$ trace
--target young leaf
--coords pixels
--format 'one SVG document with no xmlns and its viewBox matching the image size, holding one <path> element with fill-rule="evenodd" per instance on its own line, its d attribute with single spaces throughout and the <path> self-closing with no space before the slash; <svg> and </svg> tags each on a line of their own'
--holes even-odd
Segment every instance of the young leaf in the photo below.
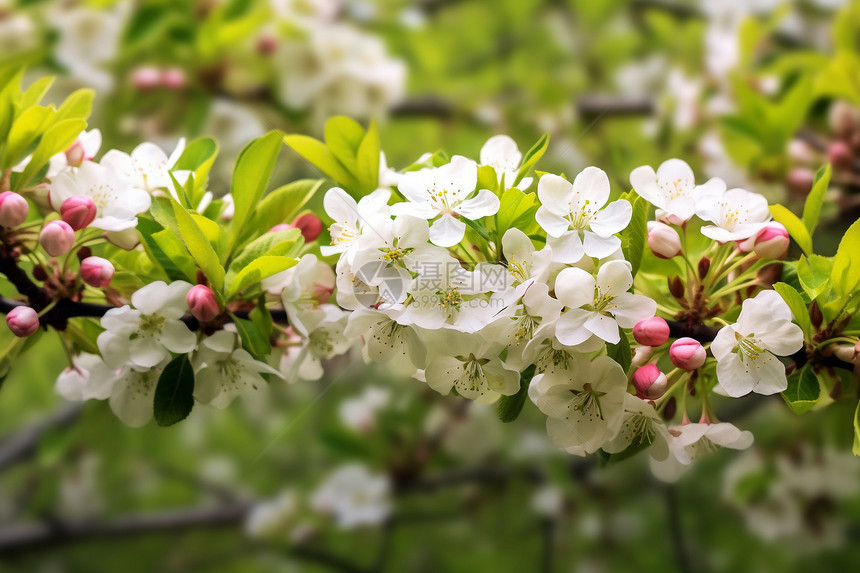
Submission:
<svg viewBox="0 0 860 573">
<path fill-rule="evenodd" d="M 501 396 L 497 405 L 497 414 L 500 420 L 505 423 L 511 422 L 517 419 L 521 412 L 528 394 L 528 389 L 530 382 L 534 375 L 535 371 L 535 365 L 530 365 L 521 373 L 520 382 L 520 389 L 516 394 L 509 396 Z"/>
<path fill-rule="evenodd" d="M 856 293 L 860 288 L 860 220 L 853 223 L 846 232 L 841 240 L 836 254 L 833 260 L 831 278 L 834 289 L 839 296 L 848 296 Z"/>
<path fill-rule="evenodd" d="M 358 174 L 357 157 L 362 141 L 365 137 L 365 130 L 359 123 L 349 117 L 341 116 L 337 116 L 327 119 L 324 128 L 324 136 L 326 145 L 337 160 L 352 174 Z"/>
<path fill-rule="evenodd" d="M 645 245 L 647 241 L 647 222 L 649 206 L 647 201 L 638 196 L 628 198 L 633 208 L 632 216 L 629 224 L 621 233 L 621 245 L 624 258 L 630 262 L 632 267 L 632 275 L 635 276 L 640 266 L 644 252 Z"/>
<path fill-rule="evenodd" d="M 30 181 L 48 162 L 52 156 L 67 149 L 75 141 L 78 136 L 86 127 L 86 122 L 81 119 L 69 119 L 55 122 L 42 136 L 31 158 L 20 177 L 16 180 L 15 190 L 22 190 Z"/>
<path fill-rule="evenodd" d="M 369 127 L 358 149 L 356 160 L 357 162 L 357 177 L 362 187 L 362 194 L 372 193 L 379 185 L 380 143 L 378 129 L 375 121 L 371 120 Z"/>
<path fill-rule="evenodd" d="M 332 179 L 349 191 L 355 192 L 360 187 L 356 179 L 336 158 L 326 144 L 309 136 L 299 135 L 285 135 L 284 142 L 317 168 L 328 177 Z"/>
<path fill-rule="evenodd" d="M 536 198 L 536 194 L 532 193 L 526 194 L 516 188 L 510 188 L 505 191 L 502 196 L 500 202 L 500 208 L 496 216 L 497 230 L 500 235 L 504 235 L 504 232 L 511 228 L 519 228 L 528 235 L 530 223 L 537 223 L 534 219 L 534 214 L 537 210 Z"/>
<path fill-rule="evenodd" d="M 800 414 L 809 410 L 817 403 L 821 391 L 817 376 L 808 364 L 801 369 L 794 372 L 788 377 L 788 385 L 786 390 L 782 394 L 783 398 L 789 406 L 795 413 Z"/>
<path fill-rule="evenodd" d="M 810 234 L 803 222 L 793 213 L 785 207 L 778 204 L 774 204 L 769 207 L 774 219 L 785 226 L 790 236 L 798 245 L 806 255 L 812 254 L 812 239 Z"/>
<path fill-rule="evenodd" d="M 783 282 L 778 282 L 773 285 L 774 290 L 780 295 L 789 307 L 795 320 L 799 325 L 809 339 L 814 333 L 806 304 L 804 302 L 800 293 L 791 286 Z"/>
<path fill-rule="evenodd" d="M 269 339 L 263 333 L 257 325 L 251 320 L 239 318 L 233 315 L 235 325 L 241 339 L 243 348 L 248 352 L 258 359 L 263 356 L 266 356 L 271 350 Z"/>
<path fill-rule="evenodd" d="M 802 216 L 802 221 L 811 237 L 814 232 L 817 225 L 824 197 L 828 188 L 832 173 L 831 165 L 827 164 L 820 168 L 816 174 L 812 188 L 804 204 Z"/>
<path fill-rule="evenodd" d="M 625 372 L 629 370 L 632 363 L 632 353 L 629 342 L 626 336 L 622 335 L 618 344 L 607 344 L 607 355 L 618 363 L 623 368 Z"/>
<path fill-rule="evenodd" d="M 260 230 L 269 229 L 278 224 L 291 222 L 312 197 L 321 187 L 325 181 L 324 179 L 313 180 L 305 179 L 293 182 L 278 188 L 264 196 L 256 208 L 252 221 L 247 226 L 249 230 L 259 229 Z"/>
<path fill-rule="evenodd" d="M 244 225 L 249 218 L 261 199 L 271 176 L 280 148 L 281 132 L 274 131 L 254 140 L 243 149 L 236 163 L 231 184 L 231 192 L 234 202 L 234 216 L 232 222 L 234 231 L 233 238 L 233 245 L 239 236 Z"/>
<path fill-rule="evenodd" d="M 288 269 L 296 264 L 298 260 L 292 257 L 280 256 L 264 256 L 256 259 L 240 270 L 228 284 L 226 297 L 229 301 L 239 292 L 251 285 L 258 283 L 263 279 Z"/>
<path fill-rule="evenodd" d="M 544 133 L 541 137 L 524 156 L 515 181 L 513 182 L 506 182 L 509 186 L 510 184 L 517 185 L 543 155 L 548 147 L 550 137 L 548 133 Z"/>
<path fill-rule="evenodd" d="M 829 258 L 814 254 L 808 257 L 802 257 L 797 263 L 797 275 L 802 287 L 812 301 L 825 291 L 829 283 L 832 272 L 833 261 Z"/>
<path fill-rule="evenodd" d="M 194 404 L 193 392 L 194 388 L 194 372 L 187 354 L 181 354 L 175 358 L 165 367 L 160 376 L 157 384 L 154 399 L 154 417 L 159 426 L 170 426 L 186 418 L 190 413 Z"/>
<path fill-rule="evenodd" d="M 224 285 L 225 271 L 219 260 L 218 256 L 208 239 L 189 212 L 184 209 L 179 203 L 172 201 L 177 225 L 183 241 L 189 252 L 209 280 L 211 286 L 218 293 L 223 292 Z"/>
</svg>

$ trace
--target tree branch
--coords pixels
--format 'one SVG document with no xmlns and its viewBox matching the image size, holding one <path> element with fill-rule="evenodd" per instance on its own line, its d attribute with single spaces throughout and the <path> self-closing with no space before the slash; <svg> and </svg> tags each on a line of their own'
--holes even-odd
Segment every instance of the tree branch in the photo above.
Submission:
<svg viewBox="0 0 860 573">
<path fill-rule="evenodd" d="M 64 428 L 73 424 L 81 414 L 83 407 L 83 403 L 68 403 L 60 408 L 46 420 L 36 423 L 31 426 L 20 431 L 0 443 L 0 472 L 4 471 L 18 462 L 23 460 L 35 453 L 42 437 L 48 432 L 54 429 Z"/>
</svg>

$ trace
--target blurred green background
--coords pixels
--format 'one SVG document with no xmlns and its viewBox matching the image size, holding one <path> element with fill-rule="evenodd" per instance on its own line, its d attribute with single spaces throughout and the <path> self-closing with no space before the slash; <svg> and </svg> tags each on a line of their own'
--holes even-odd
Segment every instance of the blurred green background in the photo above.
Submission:
<svg viewBox="0 0 860 573">
<path fill-rule="evenodd" d="M 500 424 L 492 408 L 439 396 L 422 384 L 362 365 L 360 351 L 332 362 L 321 381 L 273 387 L 269 401 L 238 401 L 224 411 L 196 407 L 187 421 L 169 428 L 128 429 L 113 417 L 106 403 L 62 404 L 52 387 L 66 360 L 55 336 L 46 335 L 23 355 L 0 390 L 0 571 L 68 572 L 421 571 L 749 571 L 856 570 L 860 565 L 860 463 L 850 455 L 850 408 L 838 402 L 825 411 L 795 417 L 777 396 L 718 402 L 717 415 L 755 433 L 757 443 L 749 453 L 720 452 L 695 466 L 677 485 L 656 482 L 643 456 L 607 465 L 554 450 L 544 434 L 544 417 L 529 407 L 514 424 Z M 608 171 L 615 191 L 628 190 L 628 174 L 637 166 L 682 156 L 701 177 L 719 176 L 791 206 L 801 202 L 819 165 L 834 160 L 834 184 L 816 243 L 829 253 L 858 213 L 856 151 L 860 146 L 860 5 L 839 1 L 526 0 L 274 0 L 0 1 L 0 63 L 26 63 L 30 80 L 49 74 L 59 76 L 50 96 L 58 101 L 75 88 L 89 85 L 99 92 L 91 125 L 103 132 L 103 151 L 153 140 L 170 152 L 179 137 L 215 136 L 222 146 L 211 185 L 217 196 L 226 192 L 233 161 L 246 142 L 272 128 L 319 135 L 325 118 L 336 113 L 379 122 L 388 165 L 399 168 L 436 149 L 475 157 L 488 136 L 508 132 L 524 151 L 546 131 L 552 145 L 537 168 L 571 175 L 590 164 Z M 346 529 L 313 505 L 314 492 L 338 469 L 357 462 L 387 483 L 390 512 L 373 524 Z M 273 184 L 319 174 L 285 148 Z M 267 521 L 259 517 L 284 491 L 293 497 Z M 364 393 L 370 387 L 388 394 L 374 407 Z M 849 146 L 848 159 L 833 152 L 836 141 Z M 9 344 L 12 335 L 1 325 L 0 344 Z"/>
</svg>

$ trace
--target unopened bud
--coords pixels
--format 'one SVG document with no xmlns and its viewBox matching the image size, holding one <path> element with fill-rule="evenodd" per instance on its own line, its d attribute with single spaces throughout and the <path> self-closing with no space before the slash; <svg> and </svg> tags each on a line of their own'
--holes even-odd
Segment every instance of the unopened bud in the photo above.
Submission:
<svg viewBox="0 0 860 573">
<path fill-rule="evenodd" d="M 214 292 L 208 287 L 204 285 L 196 285 L 190 289 L 187 295 L 186 300 L 190 313 L 201 322 L 209 322 L 220 314 L 220 308 L 215 298 Z"/>
<path fill-rule="evenodd" d="M 653 317 L 639 322 L 633 327 L 633 336 L 638 343 L 645 346 L 653 347 L 662 345 L 668 340 L 670 333 L 670 329 L 668 324 L 665 319 L 658 317 Z"/>
<path fill-rule="evenodd" d="M 133 86 L 139 90 L 145 91 L 154 89 L 160 86 L 162 78 L 161 71 L 157 68 L 153 66 L 142 66 L 135 69 L 132 73 L 131 79 Z"/>
<path fill-rule="evenodd" d="M 810 169 L 802 167 L 795 167 L 789 171 L 786 177 L 786 183 L 789 190 L 793 195 L 801 198 L 807 196 L 811 190 L 814 180 L 815 175 Z"/>
<path fill-rule="evenodd" d="M 771 222 L 755 236 L 754 251 L 758 256 L 763 258 L 780 259 L 784 258 L 787 252 L 790 240 L 789 235 L 786 229 L 781 223 L 775 222 Z"/>
<path fill-rule="evenodd" d="M 706 359 L 706 352 L 701 343 L 694 339 L 688 337 L 684 337 L 677 340 L 671 345 L 669 354 L 672 362 L 675 366 L 684 370 L 689 371 L 695 370 L 701 367 L 704 363 Z"/>
<path fill-rule="evenodd" d="M 294 219 L 292 226 L 299 229 L 306 242 L 312 242 L 321 234 L 323 227 L 321 220 L 317 216 L 312 213 L 306 213 Z"/>
<path fill-rule="evenodd" d="M 851 168 L 854 158 L 853 151 L 848 143 L 840 140 L 838 140 L 831 143 L 828 147 L 827 151 L 828 161 L 832 164 L 834 168 L 841 170 L 847 170 Z"/>
<path fill-rule="evenodd" d="M 187 81 L 185 73 L 182 69 L 174 67 L 173 68 L 169 68 L 163 71 L 161 78 L 164 86 L 172 90 L 179 90 L 185 87 Z"/>
<path fill-rule="evenodd" d="M 8 312 L 6 319 L 7 325 L 14 335 L 23 338 L 29 337 L 39 329 L 39 317 L 35 310 L 28 306 L 17 306 Z"/>
<path fill-rule="evenodd" d="M 682 248 L 679 235 L 672 227 L 663 223 L 656 221 L 649 221 L 647 225 L 648 235 L 647 239 L 649 247 L 655 256 L 664 259 L 670 259 L 680 254 Z"/>
<path fill-rule="evenodd" d="M 845 362 L 854 362 L 860 352 L 860 340 L 854 345 L 836 345 L 832 353 L 839 359 Z"/>
<path fill-rule="evenodd" d="M 809 310 L 809 314 L 812 324 L 816 329 L 820 327 L 823 321 L 823 315 L 821 310 L 816 299 L 810 305 Z"/>
<path fill-rule="evenodd" d="M 80 139 L 76 139 L 74 143 L 65 151 L 66 160 L 69 165 L 75 167 L 79 167 L 86 158 L 86 152 L 83 144 Z"/>
<path fill-rule="evenodd" d="M 95 256 L 91 256 L 81 261 L 80 274 L 85 283 L 97 288 L 102 288 L 109 285 L 114 275 L 115 269 L 111 262 L 105 259 Z"/>
<path fill-rule="evenodd" d="M 668 279 L 668 286 L 669 290 L 673 297 L 679 299 L 684 298 L 685 294 L 685 287 L 683 282 L 679 276 L 677 276 Z"/>
<path fill-rule="evenodd" d="M 59 220 L 55 220 L 47 223 L 43 228 L 39 237 L 39 242 L 41 245 L 50 256 L 59 256 L 68 252 L 72 247 L 74 243 L 75 237 L 74 231 L 70 225 L 64 221 Z"/>
<path fill-rule="evenodd" d="M 6 191 L 0 194 L 0 226 L 8 228 L 16 227 L 25 221 L 29 211 L 29 203 L 19 194 L 12 191 Z"/>
<path fill-rule="evenodd" d="M 639 367 L 645 365 L 650 360 L 653 355 L 653 347 L 644 345 L 635 347 L 631 362 L 632 366 Z"/>
<path fill-rule="evenodd" d="M 97 214 L 97 208 L 94 201 L 91 197 L 82 195 L 76 195 L 68 198 L 63 202 L 60 211 L 62 219 L 74 230 L 79 230 L 88 226 L 95 218 Z"/>
<path fill-rule="evenodd" d="M 711 264 L 711 259 L 707 257 L 703 256 L 698 263 L 698 275 L 700 279 L 704 279 L 707 275 L 709 271 Z"/>
<path fill-rule="evenodd" d="M 655 364 L 651 363 L 637 369 L 634 373 L 632 382 L 635 389 L 637 397 L 644 399 L 654 400 L 662 396 L 665 392 L 668 386 L 668 380 L 664 373 L 661 372 Z"/>
</svg>

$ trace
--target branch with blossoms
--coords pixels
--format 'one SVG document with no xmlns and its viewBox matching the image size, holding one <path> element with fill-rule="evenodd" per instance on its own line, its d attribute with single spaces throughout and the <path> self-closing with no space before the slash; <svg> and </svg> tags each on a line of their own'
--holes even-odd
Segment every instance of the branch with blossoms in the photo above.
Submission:
<svg viewBox="0 0 860 573">
<path fill-rule="evenodd" d="M 57 392 L 71 400 L 106 399 L 119 419 L 132 426 L 181 422 L 196 405 L 223 409 L 240 395 L 268 392 L 271 385 L 321 378 L 326 360 L 353 351 L 437 392 L 497 405 L 501 420 L 512 422 L 530 400 L 545 417 L 551 442 L 573 454 L 623 458 L 647 448 L 661 476 L 672 479 L 712 446 L 746 448 L 753 436 L 714 415 L 713 395 L 781 394 L 798 413 L 837 400 L 856 400 L 860 225 L 850 227 L 834 257 L 815 255 L 811 241 L 830 176 L 824 168 L 800 217 L 746 189 L 729 189 L 718 177 L 698 185 L 691 167 L 677 158 L 630 173 L 631 191 L 613 190 L 606 172 L 590 166 L 572 178 L 534 171 L 550 142 L 545 135 L 524 154 L 509 136 L 492 136 L 476 158 L 428 153 L 400 171 L 386 166 L 376 127 L 338 116 L 327 121 L 326 140 L 272 132 L 251 142 L 237 160 L 229 195 L 216 199 L 206 183 L 219 146 L 211 137 L 180 143 L 170 156 L 148 142 L 128 154 L 111 149 L 99 157 L 99 133 L 83 130 L 92 92 L 78 92 L 59 108 L 45 107 L 44 131 L 12 129 L 2 164 L 9 188 L 0 197 L 0 268 L 19 296 L 1 301 L 9 331 L 18 338 L 1 357 L 6 369 L 45 331 L 60 337 L 70 363 L 57 379 Z M 266 192 L 284 142 L 334 182 L 298 180 Z M 304 210 L 311 197 L 325 189 L 322 214 Z M 33 142 L 17 142 L 14 134 L 35 132 Z M 31 115 L 22 110 L 12 121 L 26 126 Z M 23 102 L 23 95 L 7 89 L 2 95 Z M 803 255 L 788 258 L 792 239 Z M 62 110 L 72 109 L 82 117 L 69 120 Z"/>
</svg>

